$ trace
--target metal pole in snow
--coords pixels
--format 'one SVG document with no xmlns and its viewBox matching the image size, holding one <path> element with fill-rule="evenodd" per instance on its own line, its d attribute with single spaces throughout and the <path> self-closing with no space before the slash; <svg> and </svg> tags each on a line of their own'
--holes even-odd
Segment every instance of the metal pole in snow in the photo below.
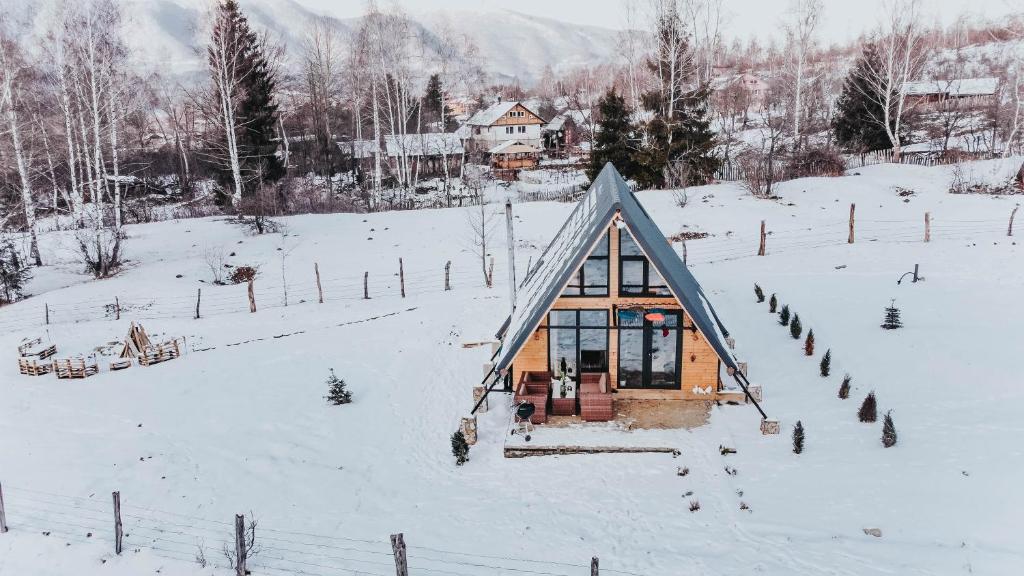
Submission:
<svg viewBox="0 0 1024 576">
<path fill-rule="evenodd" d="M 511 311 L 514 311 L 516 306 L 516 286 L 515 263 L 515 243 L 513 222 L 512 205 L 511 201 L 507 199 L 505 207 L 507 226 L 508 264 L 510 304 Z"/>
</svg>

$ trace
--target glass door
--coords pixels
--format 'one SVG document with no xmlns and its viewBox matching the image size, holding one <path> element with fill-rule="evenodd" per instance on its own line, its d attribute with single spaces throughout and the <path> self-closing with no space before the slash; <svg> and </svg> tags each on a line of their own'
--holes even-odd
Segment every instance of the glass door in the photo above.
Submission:
<svg viewBox="0 0 1024 576">
<path fill-rule="evenodd" d="M 631 311 L 620 311 L 618 320 L 619 334 L 619 355 L 618 386 L 622 388 L 643 389 L 647 388 L 662 389 L 678 389 L 680 385 L 680 339 L 679 334 L 680 314 L 676 312 L 666 312 L 664 321 L 655 323 L 647 319 L 643 313 Z"/>
</svg>

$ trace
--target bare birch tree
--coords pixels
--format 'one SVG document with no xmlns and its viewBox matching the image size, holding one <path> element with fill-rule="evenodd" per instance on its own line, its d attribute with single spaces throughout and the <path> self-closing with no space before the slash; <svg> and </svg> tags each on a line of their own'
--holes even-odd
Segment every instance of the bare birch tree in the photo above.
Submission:
<svg viewBox="0 0 1024 576">
<path fill-rule="evenodd" d="M 805 88 L 809 55 L 814 51 L 814 35 L 820 20 L 823 7 L 821 0 L 791 0 L 785 26 L 789 56 L 793 62 L 791 72 L 793 84 L 793 129 L 794 147 L 799 148 L 802 142 L 801 121 L 805 117 L 803 93 Z"/>
</svg>

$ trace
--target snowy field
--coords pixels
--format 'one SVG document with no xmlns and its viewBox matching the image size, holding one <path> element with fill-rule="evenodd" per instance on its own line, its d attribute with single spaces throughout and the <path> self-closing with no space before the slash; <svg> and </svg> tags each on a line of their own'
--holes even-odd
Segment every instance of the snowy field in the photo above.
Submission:
<svg viewBox="0 0 1024 576">
<path fill-rule="evenodd" d="M 877 165 L 839 179 L 802 179 L 781 184 L 778 201 L 755 200 L 733 183 L 689 189 L 687 207 L 678 208 L 671 192 L 641 192 L 639 198 L 668 236 L 686 230 L 711 234 L 686 244 L 689 263 L 738 343 L 737 356 L 750 363 L 750 379 L 765 388 L 764 409 L 783 424 L 781 436 L 761 436 L 753 406 L 713 407 L 710 424 L 695 430 L 636 431 L 637 443 L 675 446 L 682 454 L 594 455 L 503 459 L 507 397 L 498 394 L 480 421 L 480 439 L 463 468 L 454 466 L 448 438 L 471 407 L 471 393 L 490 351 L 460 344 L 489 338 L 508 312 L 504 230 L 494 229 L 495 287 L 487 289 L 470 248 L 466 209 L 285 218 L 287 235 L 254 237 L 219 218 L 127 226 L 130 267 L 114 279 L 89 282 L 77 273 L 68 237 L 55 232 L 44 237 L 44 260 L 60 262 L 39 272 L 30 289 L 36 296 L 0 311 L 0 473 L 10 532 L 0 535 L 0 575 L 227 575 L 221 543 L 231 539 L 233 514 L 255 515 L 261 551 L 249 564 L 253 574 L 394 574 L 388 534 L 404 532 L 413 575 L 582 575 L 598 555 L 603 575 L 1017 574 L 1022 573 L 1024 389 L 1016 364 L 1024 343 L 1024 253 L 1005 229 L 1017 197 L 947 195 L 951 168 Z M 186 337 L 190 351 L 176 361 L 73 381 L 19 376 L 14 357 L 20 338 L 48 334 L 61 356 L 87 352 L 123 338 L 131 320 L 140 320 L 151 334 Z M 572 208 L 564 203 L 516 204 L 519 278 Z M 232 265 L 258 264 L 257 313 L 250 315 L 243 286 L 213 286 L 203 254 L 223 246 Z M 818 355 L 811 359 L 752 295 L 755 281 L 790 307 L 816 335 Z M 113 556 L 110 493 L 119 489 L 124 504 L 126 553 Z M 350 406 L 328 406 L 324 400 L 329 367 L 346 380 L 356 399 Z M 879 399 L 879 423 L 859 424 L 856 409 L 872 389 Z M 891 410 L 900 437 L 896 448 L 881 447 L 881 414 Z M 884 332 L 879 326 L 891 298 L 902 311 L 905 329 Z M 1019 159 L 974 164 L 976 173 L 1005 178 Z M 789 434 L 798 419 L 807 430 L 805 453 L 793 455 Z M 857 243 L 846 244 L 849 203 L 857 202 Z M 755 257 L 760 220 L 769 226 L 768 256 Z M 830 378 L 818 376 L 818 357 L 829 347 L 834 359 Z M 326 302 L 317 305 L 312 263 L 320 266 Z M 849 400 L 836 393 L 845 372 L 854 378 Z M 895 282 L 919 263 L 924 282 Z M 398 296 L 398 258 L 405 266 L 407 298 Z M 932 214 L 931 243 L 922 243 L 924 212 Z M 123 308 L 119 322 L 104 305 L 116 297 Z M 198 288 L 202 288 L 202 319 L 191 319 Z M 443 269 L 452 261 L 452 291 L 443 290 Z M 361 299 L 363 272 L 369 272 L 370 301 Z M 42 326 L 44 302 L 53 310 L 49 328 Z M 734 455 L 721 456 L 719 445 L 737 448 Z M 895 185 L 915 192 L 899 197 Z"/>
</svg>

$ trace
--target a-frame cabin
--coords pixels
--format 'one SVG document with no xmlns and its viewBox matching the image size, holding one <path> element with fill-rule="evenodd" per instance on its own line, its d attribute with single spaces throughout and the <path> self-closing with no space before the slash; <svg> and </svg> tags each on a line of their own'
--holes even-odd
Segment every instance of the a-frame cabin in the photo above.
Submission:
<svg viewBox="0 0 1024 576">
<path fill-rule="evenodd" d="M 517 305 L 498 333 L 501 342 L 495 368 L 521 399 L 538 405 L 534 422 L 544 422 L 548 414 L 582 416 L 584 420 L 607 420 L 613 417 L 612 403 L 623 398 L 672 401 L 751 400 L 746 382 L 723 340 L 728 336 L 700 286 L 615 168 L 607 163 L 518 290 Z"/>
</svg>

